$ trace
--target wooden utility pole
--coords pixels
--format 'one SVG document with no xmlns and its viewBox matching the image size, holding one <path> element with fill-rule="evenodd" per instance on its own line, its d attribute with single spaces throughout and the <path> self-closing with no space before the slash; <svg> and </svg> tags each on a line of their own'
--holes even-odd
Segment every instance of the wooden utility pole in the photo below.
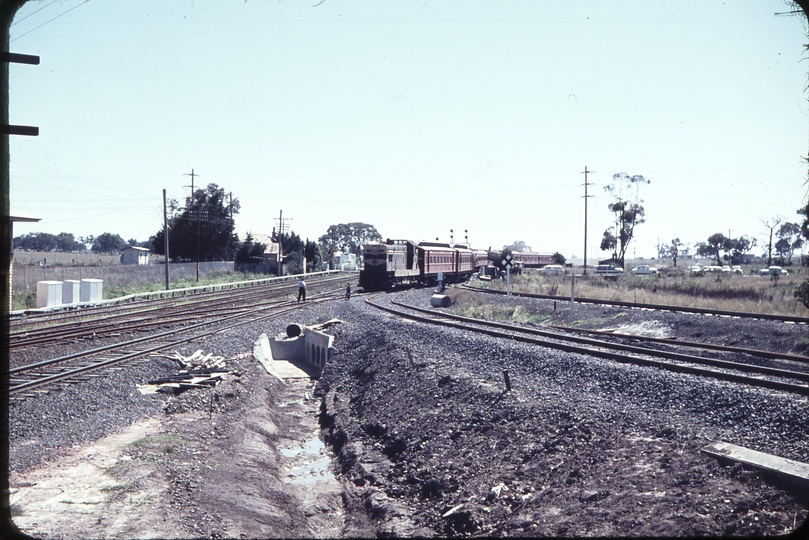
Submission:
<svg viewBox="0 0 809 540">
<path fill-rule="evenodd" d="M 166 196 L 166 189 L 163 189 L 164 231 L 164 241 L 165 263 L 165 280 L 166 290 L 170 290 L 169 265 L 169 235 L 167 221 Z"/>
<path fill-rule="evenodd" d="M 588 198 L 593 196 L 588 195 L 588 174 L 595 172 L 593 171 L 589 171 L 585 165 L 585 169 L 583 173 L 585 176 L 585 181 L 584 186 L 585 190 L 584 199 L 584 258 L 583 275 L 587 275 L 587 220 Z"/>
<path fill-rule="evenodd" d="M 198 204 L 196 206 L 197 234 L 197 245 L 196 268 L 196 281 L 199 281 L 200 253 L 200 214 L 201 210 Z M 187 176 L 191 176 L 191 203 L 193 206 L 195 202 L 194 193 L 194 183 L 195 173 L 193 167 L 190 174 L 184 174 Z"/>
<path fill-rule="evenodd" d="M 282 237 L 284 225 L 283 211 L 281 209 L 279 212 L 278 241 L 279 246 L 278 257 L 278 276 L 281 277 L 282 264 L 283 252 Z M 286 221 L 289 221 L 293 218 L 287 218 Z"/>
</svg>

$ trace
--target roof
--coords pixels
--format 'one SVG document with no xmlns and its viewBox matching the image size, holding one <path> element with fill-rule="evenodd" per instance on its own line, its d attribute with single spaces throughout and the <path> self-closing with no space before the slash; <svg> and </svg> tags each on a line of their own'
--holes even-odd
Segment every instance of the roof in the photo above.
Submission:
<svg viewBox="0 0 809 540">
<path fill-rule="evenodd" d="M 265 245 L 265 254 L 271 254 L 279 252 L 279 245 L 277 242 L 273 242 L 271 236 L 263 234 L 256 234 L 250 233 L 254 244 L 261 244 Z M 246 236 L 239 235 L 239 241 L 243 243 L 246 239 Z"/>
<path fill-rule="evenodd" d="M 148 252 L 151 251 L 147 248 L 136 246 L 128 246 L 123 249 L 125 250 L 129 250 L 144 251 Z"/>
</svg>

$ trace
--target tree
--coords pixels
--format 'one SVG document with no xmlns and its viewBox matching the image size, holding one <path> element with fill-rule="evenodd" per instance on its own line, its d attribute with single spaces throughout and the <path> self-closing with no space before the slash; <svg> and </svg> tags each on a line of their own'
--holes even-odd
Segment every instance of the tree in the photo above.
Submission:
<svg viewBox="0 0 809 540">
<path fill-rule="evenodd" d="M 614 215 L 615 223 L 612 233 L 608 228 L 604 233 L 601 244 L 602 251 L 613 250 L 613 260 L 617 260 L 623 266 L 627 249 L 630 242 L 634 237 L 634 230 L 637 225 L 645 222 L 645 210 L 642 205 L 643 201 L 640 197 L 640 189 L 643 184 L 650 184 L 650 181 L 641 175 L 630 176 L 625 172 L 614 174 L 612 182 L 603 188 L 612 195 L 614 201 L 607 206 Z"/>
<path fill-rule="evenodd" d="M 721 261 L 720 252 L 730 250 L 730 240 L 721 233 L 717 233 L 710 236 L 706 242 L 697 243 L 697 255 L 708 258 L 715 258 L 718 266 L 722 264 Z"/>
<path fill-rule="evenodd" d="M 509 245 L 504 247 L 503 249 L 509 249 L 512 251 L 527 252 L 531 252 L 531 247 L 527 245 L 524 241 L 519 240 Z"/>
<path fill-rule="evenodd" d="M 565 256 L 558 252 L 555 252 L 552 257 L 555 264 L 565 265 L 566 260 Z"/>
<path fill-rule="evenodd" d="M 95 253 L 113 253 L 122 251 L 129 244 L 119 235 L 106 232 L 95 238 L 91 249 Z"/>
<path fill-rule="evenodd" d="M 252 234 L 248 232 L 244 242 L 239 243 L 234 256 L 234 262 L 237 264 L 257 264 L 262 262 L 264 252 L 266 247 L 265 244 L 254 242 Z"/>
<path fill-rule="evenodd" d="M 204 188 L 195 190 L 192 197 L 187 197 L 185 207 L 179 207 L 176 200 L 170 200 L 169 205 L 173 215 L 169 220 L 169 254 L 172 260 L 205 260 L 228 259 L 233 257 L 239 244 L 238 239 L 234 232 L 235 225 L 232 216 L 239 213 L 240 205 L 238 199 L 233 199 L 231 203 L 226 203 L 226 194 L 224 189 L 213 183 Z M 165 254 L 165 231 L 162 229 L 150 238 L 156 254 Z"/>
<path fill-rule="evenodd" d="M 730 259 L 731 264 L 742 264 L 744 260 L 744 256 L 757 245 L 757 240 L 754 238 L 749 238 L 743 235 L 735 239 L 729 239 L 727 246 L 729 252 L 724 257 Z"/>
<path fill-rule="evenodd" d="M 307 265 L 307 271 L 315 271 L 321 269 L 322 259 L 320 251 L 317 243 L 313 241 L 309 241 L 308 237 L 304 245 L 304 252 Z"/>
<path fill-rule="evenodd" d="M 328 259 L 330 266 L 334 255 L 337 251 L 356 254 L 358 258 L 362 256 L 363 249 L 366 244 L 382 241 L 382 237 L 373 225 L 359 222 L 353 222 L 353 223 L 333 225 L 329 226 L 325 234 L 319 237 L 318 241 L 324 258 Z"/>
<path fill-rule="evenodd" d="M 303 265 L 304 243 L 297 234 L 292 231 L 289 233 L 283 233 L 279 235 L 279 239 L 284 257 L 284 263 L 287 269 L 287 273 L 292 274 L 298 274 L 303 273 Z"/>
<path fill-rule="evenodd" d="M 63 232 L 56 235 L 45 233 L 30 233 L 13 238 L 13 248 L 47 252 L 54 251 L 68 252 L 85 250 L 85 246 L 81 243 L 77 241 L 72 233 Z"/>
<path fill-rule="evenodd" d="M 774 231 L 777 226 L 781 223 L 782 219 L 778 217 L 776 217 L 765 221 L 766 220 L 761 219 L 761 221 L 769 231 L 769 237 L 766 254 L 767 260 L 767 265 L 770 266 L 772 265 L 773 242 Z"/>
<path fill-rule="evenodd" d="M 786 222 L 781 225 L 777 232 L 778 240 L 775 245 L 775 250 L 779 257 L 789 265 L 791 265 L 795 249 L 800 249 L 804 244 L 801 227 L 798 223 Z"/>
<path fill-rule="evenodd" d="M 669 251 L 669 255 L 670 255 L 673 261 L 673 266 L 677 266 L 678 257 L 682 248 L 684 244 L 680 240 L 679 238 L 674 238 L 671 242 L 670 246 L 668 247 Z"/>
</svg>

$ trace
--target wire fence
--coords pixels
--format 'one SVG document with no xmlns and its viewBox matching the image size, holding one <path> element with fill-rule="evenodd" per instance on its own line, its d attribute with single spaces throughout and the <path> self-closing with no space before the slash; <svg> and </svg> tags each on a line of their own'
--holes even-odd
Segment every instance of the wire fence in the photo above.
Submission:
<svg viewBox="0 0 809 540">
<path fill-rule="evenodd" d="M 14 295 L 25 295 L 36 292 L 38 281 L 58 281 L 90 279 L 104 279 L 104 288 L 122 288 L 145 285 L 151 283 L 160 283 L 165 281 L 165 267 L 164 263 L 144 265 L 124 265 L 119 262 L 100 259 L 97 264 L 81 264 L 77 265 L 56 263 L 51 264 L 46 261 L 14 261 L 12 291 Z M 170 280 L 196 277 L 196 263 L 169 263 Z M 234 272 L 234 263 L 230 261 L 209 261 L 199 263 L 199 271 L 200 277 L 215 272 Z"/>
</svg>

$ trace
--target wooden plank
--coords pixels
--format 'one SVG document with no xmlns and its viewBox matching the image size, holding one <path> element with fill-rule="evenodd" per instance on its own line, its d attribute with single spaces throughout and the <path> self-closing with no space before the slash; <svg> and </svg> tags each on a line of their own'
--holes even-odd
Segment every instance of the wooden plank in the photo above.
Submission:
<svg viewBox="0 0 809 540">
<path fill-rule="evenodd" d="M 707 445 L 701 451 L 719 459 L 735 461 L 779 475 L 792 482 L 809 486 L 809 464 L 804 463 L 761 452 L 724 442 L 717 442 Z"/>
</svg>

